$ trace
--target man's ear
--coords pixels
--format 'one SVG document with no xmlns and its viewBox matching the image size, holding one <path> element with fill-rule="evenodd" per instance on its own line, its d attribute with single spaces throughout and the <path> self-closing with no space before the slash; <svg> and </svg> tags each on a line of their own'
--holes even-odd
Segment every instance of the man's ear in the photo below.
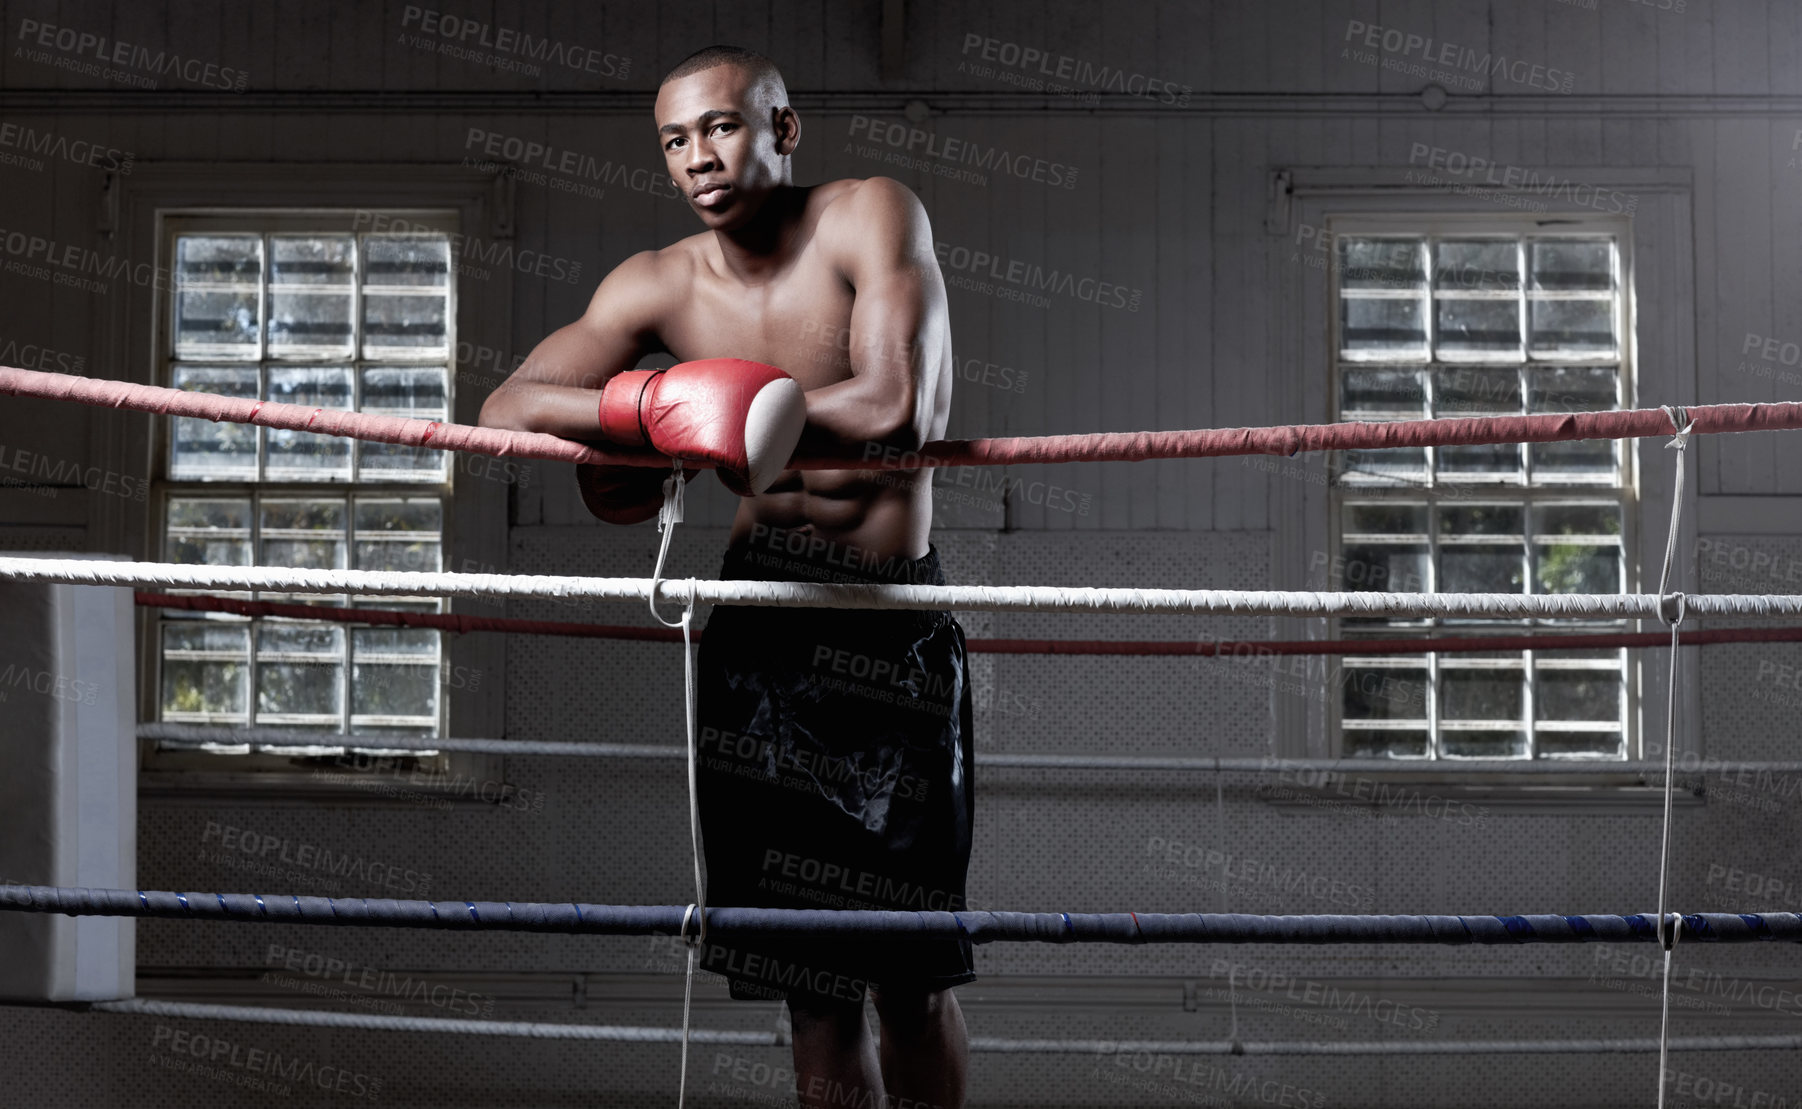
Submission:
<svg viewBox="0 0 1802 1109">
<path fill-rule="evenodd" d="M 798 146 L 801 130 L 801 124 L 797 113 L 788 105 L 772 108 L 772 129 L 775 136 L 775 147 L 778 154 L 784 156 L 791 155 Z"/>
</svg>

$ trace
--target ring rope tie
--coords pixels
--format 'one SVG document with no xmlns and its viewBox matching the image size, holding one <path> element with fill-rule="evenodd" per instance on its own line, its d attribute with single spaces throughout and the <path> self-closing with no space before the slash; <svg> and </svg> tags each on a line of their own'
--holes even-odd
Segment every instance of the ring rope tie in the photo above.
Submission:
<svg viewBox="0 0 1802 1109">
<path fill-rule="evenodd" d="M 1666 591 L 1675 578 L 1677 542 L 1681 526 L 1686 481 L 1685 468 L 1686 449 L 1694 425 L 1681 405 L 1662 408 L 1673 424 L 1674 436 L 1665 448 L 1675 451 L 1671 514 L 1659 584 L 1660 618 L 1668 623 L 1671 635 L 1668 677 L 1665 759 L 1658 882 L 1657 928 L 1659 941 L 1664 949 L 1664 973 L 1661 986 L 1662 1006 L 1657 1102 L 1658 1109 L 1664 1107 L 1669 1037 L 1669 993 L 1674 949 L 1681 918 L 1671 924 L 1668 937 L 1666 910 L 1670 868 L 1677 731 L 1677 693 L 1680 653 L 1679 629 L 1686 613 L 1686 597 L 1680 590 L 1667 595 Z M 1668 600 L 1674 603 L 1668 613 L 1664 604 Z"/>
</svg>

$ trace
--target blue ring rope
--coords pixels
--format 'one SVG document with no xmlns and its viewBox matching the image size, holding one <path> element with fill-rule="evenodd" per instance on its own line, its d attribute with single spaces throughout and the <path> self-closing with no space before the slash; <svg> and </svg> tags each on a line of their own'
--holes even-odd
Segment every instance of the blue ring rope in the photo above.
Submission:
<svg viewBox="0 0 1802 1109">
<path fill-rule="evenodd" d="M 1024 942 L 1363 944 L 1373 943 L 1483 945 L 1534 943 L 1657 942 L 1658 932 L 1648 915 L 1515 915 L 1507 916 L 1395 915 L 1101 914 L 788 909 L 709 907 L 708 932 L 730 938 L 850 934 L 897 939 L 970 939 L 973 943 Z M 185 894 L 178 892 L 0 885 L 0 911 L 154 918 L 199 918 L 297 923 L 623 935 L 678 934 L 685 906 L 612 906 L 584 903 L 464 902 L 468 914 L 440 915 L 434 902 L 282 895 Z M 1772 912 L 1685 914 L 1686 937 L 1698 943 L 1802 942 L 1802 914 Z"/>
</svg>

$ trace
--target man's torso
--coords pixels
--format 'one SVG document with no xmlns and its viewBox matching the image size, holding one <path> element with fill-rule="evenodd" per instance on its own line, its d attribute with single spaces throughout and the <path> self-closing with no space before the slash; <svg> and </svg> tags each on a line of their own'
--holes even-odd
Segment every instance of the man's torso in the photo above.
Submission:
<svg viewBox="0 0 1802 1109">
<path fill-rule="evenodd" d="M 665 349 L 680 361 L 726 357 L 762 362 L 785 370 L 809 391 L 851 378 L 854 357 L 881 353 L 852 343 L 851 320 L 856 295 L 835 258 L 856 247 L 854 230 L 831 207 L 860 182 L 845 180 L 808 188 L 802 212 L 771 268 L 753 285 L 720 268 L 712 231 L 696 234 L 658 252 L 659 286 L 674 291 L 663 312 L 657 335 Z M 735 519 L 731 543 L 746 542 L 755 525 L 804 532 L 847 548 L 884 557 L 916 558 L 924 554 L 931 520 L 930 471 L 864 470 L 787 470 L 762 495 L 744 498 Z M 928 438 L 943 436 L 951 397 L 951 361 L 948 345 L 943 357 L 920 359 L 921 366 L 940 374 Z"/>
</svg>

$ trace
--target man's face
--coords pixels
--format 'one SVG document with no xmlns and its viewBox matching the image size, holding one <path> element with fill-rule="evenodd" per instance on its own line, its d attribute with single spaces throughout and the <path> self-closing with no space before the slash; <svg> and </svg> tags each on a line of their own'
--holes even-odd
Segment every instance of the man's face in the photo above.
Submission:
<svg viewBox="0 0 1802 1109">
<path fill-rule="evenodd" d="M 752 219 L 771 192 L 787 180 L 785 159 L 799 136 L 792 111 L 785 110 L 773 120 L 769 105 L 761 104 L 748 74 L 734 65 L 722 65 L 664 84 L 653 107 L 669 175 L 710 229 L 730 230 Z"/>
</svg>

